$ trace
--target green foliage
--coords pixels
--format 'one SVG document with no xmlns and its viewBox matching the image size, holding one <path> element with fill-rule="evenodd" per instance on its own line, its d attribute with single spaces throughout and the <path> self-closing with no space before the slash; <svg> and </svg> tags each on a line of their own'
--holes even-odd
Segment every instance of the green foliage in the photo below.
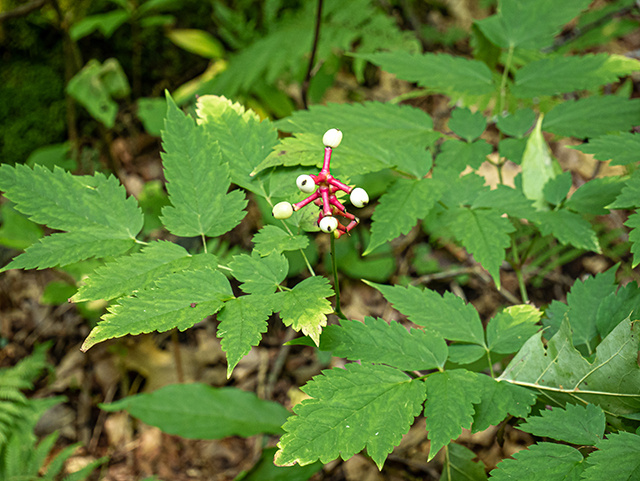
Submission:
<svg viewBox="0 0 640 481">
<path fill-rule="evenodd" d="M 640 148 L 640 135 L 634 134 L 627 132 L 622 132 L 617 134 L 607 135 L 590 139 L 589 143 L 571 147 L 584 153 L 593 154 L 596 159 L 603 161 L 611 160 L 610 165 L 627 165 L 638 161 L 638 157 L 637 153 Z"/>
<path fill-rule="evenodd" d="M 168 385 L 153 392 L 131 396 L 110 404 L 102 404 L 101 408 L 110 412 L 124 410 L 147 424 L 158 427 L 165 432 L 190 439 L 218 439 L 234 435 L 246 437 L 261 433 L 278 434 L 282 431 L 280 427 L 289 414 L 284 407 L 276 403 L 259 399 L 255 394 L 232 388 L 215 388 L 200 383 L 186 384 Z"/>
<path fill-rule="evenodd" d="M 472 461 L 476 456 L 474 452 L 464 446 L 453 443 L 448 446 L 446 453 L 445 465 L 440 479 L 443 481 L 460 481 L 464 480 L 471 481 L 485 481 L 487 478 L 484 467 L 482 463 L 476 463 Z"/>
<path fill-rule="evenodd" d="M 526 481 L 548 480 L 561 481 L 573 479 L 580 479 L 580 475 L 584 469 L 584 459 L 581 453 L 574 448 L 565 445 L 543 442 L 532 446 L 528 449 L 520 451 L 514 455 L 514 459 L 505 459 L 499 463 L 491 478 L 497 481 L 515 479 Z M 544 470 L 540 469 L 544 465 Z"/>
<path fill-rule="evenodd" d="M 322 469 L 322 463 L 318 462 L 309 465 L 303 466 L 296 465 L 288 467 L 283 467 L 274 465 L 273 460 L 277 447 L 264 449 L 259 461 L 250 471 L 235 478 L 238 481 L 306 481 L 316 473 Z"/>
<path fill-rule="evenodd" d="M 242 282 L 240 288 L 245 292 L 249 294 L 273 294 L 287 275 L 288 269 L 288 263 L 286 258 L 282 254 L 274 253 L 263 258 L 254 250 L 251 256 L 246 255 L 234 256 L 233 260 L 230 265 L 233 275 L 238 281 Z"/>
<path fill-rule="evenodd" d="M 609 434 L 606 439 L 599 442 L 596 446 L 598 450 L 590 455 L 587 459 L 587 467 L 584 472 L 583 479 L 590 481 L 595 481 L 603 476 L 610 476 L 616 479 L 626 479 L 630 480 L 637 477 L 638 469 L 640 469 L 640 436 L 626 432 L 621 432 L 616 434 Z"/>
<path fill-rule="evenodd" d="M 254 250 L 263 256 L 267 256 L 274 250 L 279 253 L 286 251 L 294 251 L 300 249 L 304 249 L 309 245 L 309 241 L 308 237 L 301 235 L 292 235 L 277 227 L 268 225 L 264 227 L 254 236 L 253 241 L 255 245 Z"/>
<path fill-rule="evenodd" d="M 280 440 L 275 458 L 276 465 L 284 466 L 296 463 L 304 466 L 318 459 L 324 463 L 339 457 L 347 459 L 366 447 L 368 454 L 380 468 L 388 454 L 408 430 L 415 417 L 419 414 L 426 395 L 424 383 L 413 380 L 405 374 L 393 368 L 381 365 L 350 363 L 343 369 L 326 370 L 302 388 L 312 399 L 304 400 L 293 409 L 297 416 L 289 418 L 282 428 L 287 432 Z M 404 409 L 388 410 L 392 405 L 402 405 Z"/>
<path fill-rule="evenodd" d="M 479 137 L 484 132 L 487 123 L 485 118 L 480 111 L 473 113 L 468 109 L 464 108 L 459 108 L 452 111 L 451 118 L 448 125 L 457 135 L 470 142 Z"/>
<path fill-rule="evenodd" d="M 550 411 L 546 410 L 541 411 L 541 416 L 534 416 L 527 419 L 525 424 L 518 426 L 519 429 L 541 437 L 547 437 L 577 445 L 594 445 L 603 439 L 605 428 L 605 416 L 603 411 L 591 403 L 583 407 L 567 404 L 566 409 L 556 408 Z"/>
</svg>

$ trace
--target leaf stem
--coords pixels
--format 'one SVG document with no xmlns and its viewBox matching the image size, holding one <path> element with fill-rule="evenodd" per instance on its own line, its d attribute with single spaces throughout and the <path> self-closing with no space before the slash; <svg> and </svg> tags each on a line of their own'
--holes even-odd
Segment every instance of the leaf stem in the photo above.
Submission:
<svg viewBox="0 0 640 481">
<path fill-rule="evenodd" d="M 179 341 L 178 336 L 178 332 L 177 328 L 174 328 L 171 333 L 173 347 L 173 351 L 174 359 L 176 366 L 177 377 L 178 383 L 184 383 L 184 374 L 181 355 L 181 350 Z"/>
<path fill-rule="evenodd" d="M 445 462 L 447 473 L 447 480 L 451 481 L 451 465 L 450 461 L 448 445 L 444 447 L 445 455 Z"/>
<path fill-rule="evenodd" d="M 515 240 L 515 238 L 512 234 L 511 238 L 512 248 L 512 253 L 514 261 L 512 266 L 516 274 L 519 286 L 522 300 L 523 303 L 528 303 L 529 301 L 528 295 L 526 290 L 526 286 L 522 272 L 522 264 L 519 257 Z"/>
<path fill-rule="evenodd" d="M 339 281 L 337 269 L 337 262 L 335 250 L 335 238 L 333 234 L 334 233 L 330 233 L 330 243 L 332 263 L 332 268 L 334 279 L 334 288 L 336 296 L 336 305 L 335 312 L 337 316 L 341 319 L 347 319 L 345 315 L 342 313 L 340 305 L 340 294 Z"/>
<path fill-rule="evenodd" d="M 315 272 L 312 267 L 307 257 L 302 248 L 299 249 L 299 250 L 303 258 L 308 269 L 312 276 L 316 276 Z M 294 235 L 287 224 L 286 224 L 283 219 L 281 222 L 289 234 L 289 235 L 293 236 Z"/>
<path fill-rule="evenodd" d="M 507 80 L 513 57 L 514 49 L 513 45 L 509 47 L 502 78 L 500 87 L 500 91 L 499 114 L 501 114 L 504 110 L 506 99 L 506 88 Z"/>
<path fill-rule="evenodd" d="M 495 373 L 493 369 L 493 365 L 491 357 L 490 351 L 488 348 L 486 351 L 489 367 L 491 377 L 495 379 Z"/>
<path fill-rule="evenodd" d="M 305 109 L 308 109 L 308 92 L 313 72 L 316 54 L 319 41 L 322 15 L 323 0 L 318 0 L 317 14 L 316 18 L 312 48 L 307 71 L 302 86 L 302 101 Z"/>
<path fill-rule="evenodd" d="M 205 236 L 206 235 L 202 234 L 201 235 L 203 246 L 204 252 L 206 255 L 207 251 L 207 246 Z"/>
</svg>

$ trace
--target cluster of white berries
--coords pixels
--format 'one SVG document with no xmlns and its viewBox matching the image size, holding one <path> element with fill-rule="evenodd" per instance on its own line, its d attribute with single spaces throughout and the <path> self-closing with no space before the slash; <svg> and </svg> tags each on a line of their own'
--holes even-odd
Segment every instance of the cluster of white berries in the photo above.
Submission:
<svg viewBox="0 0 640 481">
<path fill-rule="evenodd" d="M 321 230 L 328 233 L 333 232 L 336 237 L 348 232 L 359 223 L 359 219 L 346 211 L 345 207 L 337 199 L 335 193 L 339 190 L 349 193 L 351 202 L 355 207 L 362 208 L 369 202 L 368 193 L 363 189 L 350 187 L 344 184 L 330 174 L 330 162 L 332 149 L 338 147 L 341 142 L 343 135 L 339 129 L 330 129 L 323 135 L 323 142 L 325 146 L 325 153 L 323 167 L 317 176 L 302 174 L 296 180 L 296 184 L 300 191 L 311 195 L 302 201 L 293 205 L 288 202 L 280 202 L 273 207 L 273 216 L 277 219 L 287 219 L 296 211 L 312 202 L 321 208 L 318 223 Z M 345 227 L 337 221 L 336 215 L 344 217 L 352 221 Z"/>
</svg>

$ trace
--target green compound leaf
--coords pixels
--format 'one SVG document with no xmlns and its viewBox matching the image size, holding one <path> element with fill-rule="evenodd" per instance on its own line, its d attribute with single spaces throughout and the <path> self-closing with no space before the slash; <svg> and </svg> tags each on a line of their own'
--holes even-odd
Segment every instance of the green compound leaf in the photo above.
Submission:
<svg viewBox="0 0 640 481">
<path fill-rule="evenodd" d="M 244 292 L 252 294 L 273 294 L 276 290 L 281 282 L 286 278 L 288 271 L 288 263 L 287 258 L 283 255 L 275 252 L 263 258 L 254 250 L 250 256 L 245 254 L 233 257 L 233 261 L 228 265 L 232 270 L 232 275 L 239 281 L 243 283 L 240 287 Z"/>
<path fill-rule="evenodd" d="M 600 253 L 601 250 L 597 236 L 590 223 L 580 215 L 569 211 L 565 209 L 561 209 L 556 211 L 538 212 L 538 227 L 543 235 L 553 235 L 560 243 L 565 244 L 572 245 L 577 248 Z"/>
<path fill-rule="evenodd" d="M 546 131 L 560 135 L 579 138 L 594 137 L 614 132 L 630 130 L 634 126 L 640 124 L 640 99 L 629 100 L 618 96 L 605 96 L 603 97 L 590 97 L 561 103 L 554 107 L 545 117 L 542 128 Z"/>
<path fill-rule="evenodd" d="M 222 339 L 221 346 L 226 353 L 227 359 L 227 378 L 229 378 L 238 362 L 250 351 L 252 346 L 258 346 L 263 334 L 268 329 L 267 321 L 273 310 L 273 295 L 262 295 L 252 294 L 227 301 L 222 311 L 218 313 L 217 318 L 220 322 L 217 333 L 217 337 Z"/>
<path fill-rule="evenodd" d="M 379 290 L 388 301 L 393 304 L 395 308 L 408 317 L 411 321 L 436 333 L 448 340 L 466 342 L 484 346 L 484 330 L 477 311 L 472 305 L 466 303 L 460 298 L 449 292 L 445 292 L 443 296 L 434 291 L 427 289 L 421 291 L 418 287 L 410 286 L 405 287 L 397 286 L 387 286 L 368 282 L 366 283 Z"/>
<path fill-rule="evenodd" d="M 607 206 L 608 209 L 621 209 L 632 208 L 640 206 L 640 170 L 636 169 L 626 181 L 624 186 L 620 194 L 613 203 Z"/>
<path fill-rule="evenodd" d="M 588 154 L 593 154 L 596 159 L 603 161 L 611 160 L 610 165 L 626 165 L 637 162 L 640 158 L 640 135 L 627 132 L 622 132 L 618 134 L 606 135 L 590 139 L 589 142 L 576 146 L 567 146 Z"/>
<path fill-rule="evenodd" d="M 567 403 L 590 403 L 598 405 L 607 414 L 614 416 L 623 416 L 636 415 L 640 409 L 640 369 L 637 362 L 639 323 L 626 320 L 621 323 L 598 345 L 594 362 L 590 363 L 573 347 L 569 322 L 565 320 L 556 335 L 548 342 L 546 350 L 541 340 L 541 334 L 533 335 L 509 364 L 498 380 L 507 382 L 537 390 L 548 402 L 562 407 Z"/>
<path fill-rule="evenodd" d="M 125 189 L 114 176 L 106 177 L 98 172 L 93 176 L 75 176 L 56 166 L 53 171 L 36 164 L 33 169 L 23 165 L 12 167 L 5 164 L 0 167 L 0 191 L 4 191 L 4 196 L 16 204 L 15 209 L 28 216 L 30 220 L 39 224 L 44 224 L 53 229 L 68 231 L 76 231 L 83 230 L 89 232 L 94 229 L 99 232 L 109 230 L 113 232 L 113 238 L 132 239 L 141 231 L 143 220 L 141 211 L 134 197 L 127 197 Z"/>
<path fill-rule="evenodd" d="M 605 272 L 581 281 L 575 282 L 567 296 L 567 305 L 557 301 L 553 301 L 547 313 L 549 320 L 545 324 L 550 327 L 545 337 L 551 337 L 559 328 L 564 317 L 568 319 L 574 331 L 573 336 L 573 341 L 576 346 L 588 343 L 597 335 L 597 315 L 599 307 L 606 297 L 615 292 L 615 275 L 619 265 L 615 265 Z M 620 321 L 628 316 L 629 312 L 621 319 L 617 319 Z"/>
<path fill-rule="evenodd" d="M 395 74 L 398 78 L 412 82 L 417 82 L 420 86 L 429 88 L 437 92 L 450 93 L 471 93 L 475 95 L 491 94 L 495 88 L 491 71 L 483 62 L 445 54 L 411 54 L 401 51 L 354 55 L 358 58 L 362 58 L 378 66 L 385 71 Z"/>
<path fill-rule="evenodd" d="M 363 255 L 367 255 L 385 242 L 392 240 L 402 234 L 407 234 L 419 219 L 425 218 L 429 211 L 440 197 L 442 192 L 442 184 L 432 179 L 422 179 L 418 180 L 401 178 L 382 196 L 372 216 L 371 239 Z"/>
<path fill-rule="evenodd" d="M 535 112 L 530 108 L 518 109 L 514 114 L 510 114 L 505 116 L 498 116 L 496 123 L 497 126 L 500 131 L 509 136 L 519 138 L 523 137 L 531 128 L 534 125 L 536 118 Z"/>
<path fill-rule="evenodd" d="M 271 225 L 267 225 L 254 235 L 253 239 L 254 245 L 254 250 L 262 256 L 266 256 L 275 250 L 278 254 L 287 251 L 294 251 L 300 249 L 305 249 L 309 244 L 309 240 L 307 236 L 301 235 L 291 235 L 279 227 Z"/>
<path fill-rule="evenodd" d="M 157 281 L 156 286 L 137 293 L 137 297 L 120 298 L 119 303 L 108 308 L 109 313 L 104 315 L 101 322 L 94 328 L 84 342 L 81 349 L 85 351 L 94 345 L 105 340 L 130 334 L 134 335 L 156 331 L 163 332 L 175 328 L 183 331 L 220 310 L 227 300 L 233 299 L 231 287 L 226 277 L 221 273 L 208 268 L 171 274 Z"/>
<path fill-rule="evenodd" d="M 168 385 L 150 393 L 145 393 L 127 397 L 114 403 L 100 405 L 101 409 L 111 412 L 125 410 L 132 416 L 169 434 L 177 435 L 189 439 L 220 439 L 234 435 L 247 437 L 263 433 L 279 435 L 282 431 L 280 427 L 286 420 L 289 414 L 285 408 L 277 403 L 260 399 L 253 393 L 234 388 L 215 388 L 201 383 Z"/>
<path fill-rule="evenodd" d="M 278 142 L 277 131 L 269 120 L 261 121 L 258 115 L 239 104 L 222 97 L 206 95 L 199 98 L 195 108 L 199 118 L 198 123 L 203 126 L 211 142 L 217 141 L 220 147 L 224 161 L 228 164 L 231 178 L 233 183 L 260 195 L 265 195 L 263 180 L 257 177 L 250 177 L 252 170 L 269 155 Z"/>
<path fill-rule="evenodd" d="M 313 339 L 316 345 L 319 346 L 321 332 L 327 321 L 326 314 L 334 313 L 330 303 L 326 298 L 335 295 L 327 279 L 323 277 L 315 276 L 306 279 L 296 285 L 293 289 L 277 293 L 275 302 L 278 307 L 274 310 L 279 311 L 283 323 L 287 326 L 291 326 L 297 332 L 301 331 Z"/>
<path fill-rule="evenodd" d="M 317 460 L 326 463 L 339 457 L 346 460 L 366 447 L 369 455 L 381 470 L 386 457 L 400 441 L 403 434 L 407 433 L 415 417 L 420 414 L 422 403 L 426 397 L 424 382 L 413 380 L 403 373 L 389 366 L 351 363 L 342 368 L 323 371 L 323 375 L 315 377 L 301 389 L 313 398 L 304 401 L 294 407 L 295 416 L 288 419 L 282 428 L 287 432 L 278 443 L 279 450 L 274 459 L 276 465 L 285 466 L 294 464 L 307 465 Z"/>
<path fill-rule="evenodd" d="M 486 330 L 486 334 L 488 347 L 492 352 L 504 354 L 509 354 L 517 352 L 531 336 L 539 330 L 539 326 L 537 324 L 540 320 L 542 314 L 535 306 L 527 305 L 517 305 L 506 308 L 489 321 Z"/>
<path fill-rule="evenodd" d="M 619 196 L 625 184 L 619 178 L 613 177 L 607 177 L 603 178 L 595 178 L 584 184 L 575 191 L 565 204 L 565 208 L 581 213 L 597 215 L 605 215 L 609 214 L 609 210 L 608 206 Z"/>
<path fill-rule="evenodd" d="M 500 267 L 506 256 L 506 248 L 510 246 L 511 240 L 509 234 L 516 229 L 509 219 L 502 217 L 500 212 L 490 209 L 479 209 L 460 208 L 447 210 L 443 215 L 448 219 L 447 225 L 453 235 L 491 275 L 497 287 L 500 288 Z"/>
<path fill-rule="evenodd" d="M 431 443 L 428 460 L 431 460 L 441 448 L 449 444 L 451 440 L 456 439 L 462 432 L 462 428 L 470 428 L 473 420 L 474 410 L 473 404 L 479 403 L 481 399 L 478 393 L 477 375 L 467 370 L 452 370 L 444 372 L 437 372 L 431 375 L 426 379 L 427 399 L 424 412 L 426 419 L 426 426 Z"/>
<path fill-rule="evenodd" d="M 559 56 L 543 58 L 528 64 L 517 71 L 515 77 L 515 82 L 511 90 L 514 96 L 521 98 L 531 98 L 539 96 L 551 96 L 581 90 L 591 90 L 605 84 L 617 82 L 619 78 L 630 74 L 635 71 L 640 70 L 640 61 L 618 55 L 611 55 L 607 53 L 592 55 L 563 57 Z"/>
<path fill-rule="evenodd" d="M 514 48 L 537 50 L 550 45 L 554 36 L 560 32 L 563 26 L 587 8 L 591 2 L 587 0 L 568 0 L 558 3 L 553 0 L 526 0 L 520 1 L 500 0 L 497 14 L 475 23 L 489 40 L 495 45 L 505 49 Z"/>
<path fill-rule="evenodd" d="M 599 442 L 596 446 L 598 450 L 591 454 L 587 459 L 587 467 L 584 472 L 582 479 L 586 481 L 598 481 L 602 479 L 612 479 L 630 481 L 636 480 L 640 471 L 640 436 L 626 432 L 621 432 L 614 434 L 608 434 L 606 439 Z"/>
<path fill-rule="evenodd" d="M 93 229 L 85 231 L 78 231 L 67 233 L 58 233 L 42 238 L 38 242 L 27 248 L 25 252 L 15 258 L 6 266 L 2 268 L 0 272 L 12 269 L 32 269 L 36 268 L 41 269 L 58 266 L 64 266 L 93 257 L 98 258 L 121 255 L 133 247 L 134 241 L 130 239 L 114 238 L 113 233 L 106 230 Z"/>
<path fill-rule="evenodd" d="M 440 479 L 442 481 L 486 481 L 487 477 L 484 465 L 482 461 L 476 462 L 471 461 L 478 456 L 469 449 L 459 444 L 451 443 L 448 447 L 448 455 L 445 460 L 445 464 Z"/>
<path fill-rule="evenodd" d="M 632 244 L 631 249 L 632 254 L 633 252 L 633 260 L 632 267 L 635 268 L 640 262 L 640 213 L 636 212 L 630 216 L 624 225 L 632 229 L 629 235 L 629 239 Z"/>
<path fill-rule="evenodd" d="M 489 208 L 502 214 L 506 214 L 511 217 L 518 218 L 523 218 L 531 221 L 535 221 L 539 215 L 533 206 L 533 202 L 525 197 L 522 192 L 518 190 L 505 185 L 498 185 L 496 189 L 482 191 L 474 198 L 471 204 L 471 209 Z"/>
<path fill-rule="evenodd" d="M 178 271 L 189 266 L 191 262 L 191 255 L 182 247 L 169 241 L 156 241 L 143 248 L 141 252 L 117 259 L 96 270 L 91 276 L 86 279 L 85 283 L 71 299 L 74 302 L 80 302 L 101 299 L 109 300 L 124 295 L 130 295 L 151 285 L 157 280 L 172 272 Z"/>
<path fill-rule="evenodd" d="M 227 194 L 230 184 L 229 167 L 223 160 L 219 144 L 211 141 L 204 127 L 196 125 L 193 119 L 185 115 L 176 105 L 172 98 L 167 94 L 168 109 L 162 138 L 164 152 L 162 156 L 169 199 L 172 205 L 162 208 L 162 222 L 172 234 L 185 237 L 206 235 L 212 237 L 221 235 L 232 229 L 244 218 L 247 201 L 240 189 Z"/>
<path fill-rule="evenodd" d="M 596 323 L 598 332 L 602 338 L 606 337 L 619 323 L 629 317 L 636 321 L 640 312 L 640 290 L 636 282 L 631 282 L 624 286 L 620 286 L 617 292 L 612 292 L 607 296 L 603 298 L 597 310 Z"/>
<path fill-rule="evenodd" d="M 485 118 L 481 111 L 473 113 L 467 108 L 457 108 L 452 111 L 450 119 L 448 123 L 449 128 L 455 133 L 464 139 L 470 142 L 479 137 L 484 132 L 487 123 Z"/>
<path fill-rule="evenodd" d="M 509 414 L 515 417 L 526 417 L 529 413 L 532 405 L 534 405 L 537 399 L 537 395 L 531 390 L 505 382 L 499 382 L 489 376 L 478 374 L 477 379 L 479 393 L 481 397 L 481 401 L 475 405 L 475 411 L 472 427 L 473 433 L 482 431 L 493 425 L 498 425 Z"/>
<path fill-rule="evenodd" d="M 526 198 L 534 201 L 534 206 L 539 210 L 543 208 L 545 200 L 543 191 L 545 184 L 556 176 L 552 163 L 552 159 L 550 150 L 544 137 L 541 130 L 542 121 L 542 116 L 540 116 L 533 131 L 530 135 L 526 145 L 521 164 L 522 168 L 522 189 Z"/>
<path fill-rule="evenodd" d="M 324 147 L 321 140 L 323 135 L 329 127 L 339 128 L 345 136 L 339 147 L 333 150 L 331 164 L 332 172 L 349 175 L 378 171 L 384 168 L 395 168 L 419 178 L 425 176 L 431 165 L 431 155 L 425 149 L 439 138 L 440 134 L 434 131 L 431 118 L 422 110 L 404 105 L 383 104 L 378 102 L 366 102 L 362 104 L 330 104 L 326 106 L 313 106 L 307 111 L 299 111 L 276 123 L 278 129 L 296 134 L 296 138 L 285 138 L 270 156 L 253 171 L 257 172 L 269 166 L 282 165 L 290 166 L 297 165 L 322 166 Z"/>
<path fill-rule="evenodd" d="M 557 407 L 550 410 L 542 410 L 540 416 L 534 416 L 527 418 L 525 423 L 518 426 L 518 429 L 540 437 L 546 437 L 577 445 L 594 445 L 603 439 L 606 421 L 604 412 L 598 407 L 592 404 L 581 406 L 567 404 L 565 409 Z"/>
<path fill-rule="evenodd" d="M 325 328 L 321 340 L 321 346 L 323 350 L 331 350 L 333 356 L 342 357 L 352 360 L 385 364 L 404 371 L 426 370 L 442 368 L 447 360 L 448 350 L 446 343 L 442 338 L 418 329 L 407 330 L 404 326 L 394 321 L 388 325 L 384 320 L 365 316 L 365 322 L 342 320 L 340 326 L 334 325 Z"/>
<path fill-rule="evenodd" d="M 584 468 L 582 454 L 576 449 L 566 445 L 542 442 L 531 446 L 527 450 L 522 450 L 513 455 L 514 459 L 505 459 L 498 464 L 496 469 L 492 471 L 491 479 L 498 481 L 516 480 L 521 481 L 567 481 L 580 479 L 580 473 Z"/>
<path fill-rule="evenodd" d="M 468 166 L 475 170 L 479 168 L 482 163 L 486 161 L 487 155 L 491 154 L 493 147 L 484 140 L 481 139 L 471 143 L 455 140 L 450 140 L 445 142 L 441 145 L 441 149 L 436 159 L 436 164 L 439 170 L 445 169 L 454 171 L 458 173 L 466 169 Z"/>
</svg>

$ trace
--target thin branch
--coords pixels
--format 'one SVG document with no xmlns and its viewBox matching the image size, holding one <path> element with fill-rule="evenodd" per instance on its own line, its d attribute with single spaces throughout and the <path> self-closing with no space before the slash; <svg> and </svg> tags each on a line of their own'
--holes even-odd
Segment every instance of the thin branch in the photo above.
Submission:
<svg viewBox="0 0 640 481">
<path fill-rule="evenodd" d="M 0 23 L 6 20 L 23 16 L 27 15 L 33 11 L 40 8 L 50 0 L 35 0 L 31 2 L 20 6 L 15 8 L 15 9 L 4 12 L 0 12 Z"/>
<path fill-rule="evenodd" d="M 302 85 L 302 100 L 304 108 L 308 109 L 308 92 L 310 83 L 312 76 L 319 39 L 322 16 L 322 12 L 323 0 L 318 0 L 318 5 L 312 49 L 308 67 L 306 75 Z"/>
</svg>

